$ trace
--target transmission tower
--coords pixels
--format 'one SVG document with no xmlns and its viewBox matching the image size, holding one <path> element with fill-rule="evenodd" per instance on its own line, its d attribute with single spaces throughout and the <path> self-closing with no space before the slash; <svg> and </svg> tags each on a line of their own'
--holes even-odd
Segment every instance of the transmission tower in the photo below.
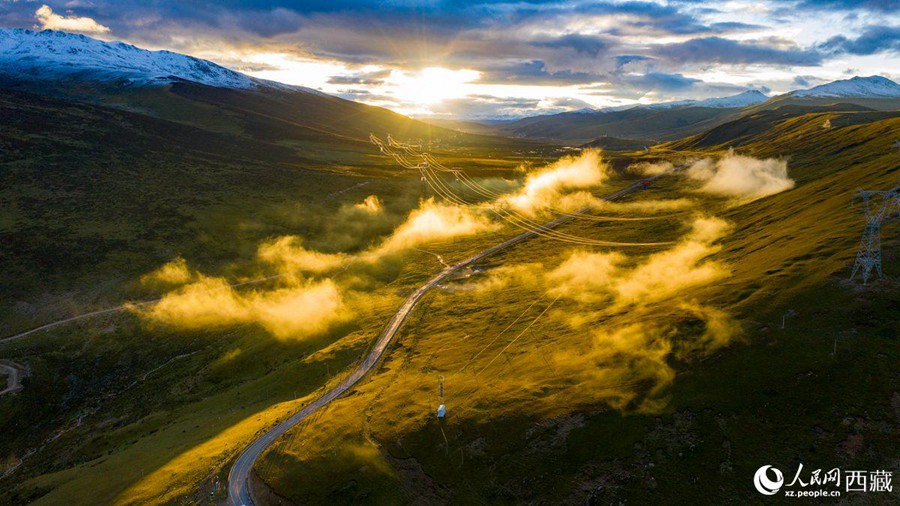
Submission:
<svg viewBox="0 0 900 506">
<path fill-rule="evenodd" d="M 900 185 L 886 191 L 870 191 L 858 190 L 855 196 L 861 199 L 866 217 L 866 225 L 863 233 L 850 279 L 853 280 L 859 270 L 865 285 L 874 269 L 878 277 L 883 279 L 881 245 L 881 230 L 883 223 L 895 219 L 900 219 Z"/>
</svg>

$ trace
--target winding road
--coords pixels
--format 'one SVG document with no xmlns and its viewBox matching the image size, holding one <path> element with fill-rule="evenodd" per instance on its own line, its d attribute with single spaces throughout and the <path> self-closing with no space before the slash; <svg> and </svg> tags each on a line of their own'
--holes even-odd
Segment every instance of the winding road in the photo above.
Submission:
<svg viewBox="0 0 900 506">
<path fill-rule="evenodd" d="M 363 361 L 343 380 L 336 386 L 292 416 L 281 422 L 250 444 L 240 455 L 234 463 L 228 475 L 228 499 L 226 504 L 236 506 L 248 506 L 253 504 L 249 476 L 253 465 L 264 450 L 283 434 L 313 413 L 344 394 L 375 367 L 412 310 L 428 291 L 456 272 L 478 261 L 537 235 L 543 230 L 556 227 L 587 211 L 583 209 L 570 214 L 562 216 L 535 229 L 525 232 L 506 241 L 483 251 L 463 261 L 446 268 L 415 291 L 402 304 Z M 615 200 L 643 187 L 644 183 L 638 182 L 603 198 L 608 201 Z M 650 181 L 660 178 L 662 174 L 648 178 L 644 181 Z"/>
<path fill-rule="evenodd" d="M 5 371 L 8 376 L 6 388 L 0 391 L 0 395 L 17 392 L 22 389 L 21 381 L 22 371 L 26 369 L 18 364 L 4 360 L 0 360 L 0 370 Z"/>
</svg>

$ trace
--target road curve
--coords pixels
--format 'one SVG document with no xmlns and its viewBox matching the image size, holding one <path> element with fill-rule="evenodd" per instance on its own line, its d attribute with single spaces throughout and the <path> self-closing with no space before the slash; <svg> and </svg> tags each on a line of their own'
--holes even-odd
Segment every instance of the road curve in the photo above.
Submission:
<svg viewBox="0 0 900 506">
<path fill-rule="evenodd" d="M 541 226 L 539 230 L 533 229 L 483 251 L 461 262 L 446 268 L 415 291 L 402 304 L 365 358 L 354 371 L 336 386 L 292 416 L 278 424 L 253 442 L 243 451 L 234 463 L 228 475 L 228 498 L 226 504 L 234 506 L 248 506 L 253 504 L 250 490 L 249 475 L 253 465 L 261 453 L 279 437 L 320 408 L 326 405 L 347 391 L 374 368 L 412 310 L 427 292 L 454 273 L 478 261 L 537 235 L 540 231 L 555 227 L 573 219 L 587 209 L 583 209 L 569 215 L 565 215 Z M 615 200 L 642 187 L 643 183 L 637 182 L 623 189 L 606 196 L 604 200 Z M 656 175 L 646 180 L 654 180 L 662 176 Z"/>
<path fill-rule="evenodd" d="M 0 369 L 6 372 L 8 376 L 6 388 L 0 391 L 0 395 L 2 395 L 19 391 L 22 387 L 21 382 L 22 373 L 26 369 L 20 365 L 10 361 L 4 360 L 0 360 Z"/>
</svg>

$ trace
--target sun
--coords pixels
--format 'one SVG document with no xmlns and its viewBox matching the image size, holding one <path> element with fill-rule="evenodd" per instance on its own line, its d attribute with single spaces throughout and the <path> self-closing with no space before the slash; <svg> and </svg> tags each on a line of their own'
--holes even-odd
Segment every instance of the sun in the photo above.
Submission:
<svg viewBox="0 0 900 506">
<path fill-rule="evenodd" d="M 446 100 L 464 97 L 470 93 L 472 84 L 480 78 L 481 72 L 468 69 L 453 70 L 440 67 L 429 67 L 417 71 L 393 70 L 383 83 L 384 92 L 405 102 L 420 105 L 433 105 Z"/>
</svg>

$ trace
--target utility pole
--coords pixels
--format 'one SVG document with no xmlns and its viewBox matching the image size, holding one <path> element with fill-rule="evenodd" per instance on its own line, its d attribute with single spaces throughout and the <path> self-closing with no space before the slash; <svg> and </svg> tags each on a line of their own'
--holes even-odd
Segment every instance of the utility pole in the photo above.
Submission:
<svg viewBox="0 0 900 506">
<path fill-rule="evenodd" d="M 446 412 L 446 407 L 443 401 L 444 387 L 444 379 L 443 375 L 439 375 L 439 406 L 437 411 L 437 415 L 439 419 L 444 419 Z"/>
<path fill-rule="evenodd" d="M 782 322 L 781 329 L 785 329 L 786 322 L 786 318 L 796 316 L 797 312 L 792 309 L 790 309 L 782 315 Z"/>
<path fill-rule="evenodd" d="M 850 279 L 853 280 L 857 272 L 861 272 L 864 286 L 868 281 L 874 271 L 878 278 L 883 278 L 881 246 L 881 228 L 883 223 L 892 219 L 900 219 L 900 184 L 890 190 L 882 191 L 872 191 L 858 190 L 854 197 L 862 200 L 866 223 L 857 253 Z"/>
<path fill-rule="evenodd" d="M 862 199 L 864 211 L 866 215 L 866 226 L 863 233 L 850 279 L 852 280 L 858 271 L 862 270 L 863 283 L 866 284 L 873 268 L 875 270 L 879 278 L 883 278 L 881 249 L 881 227 L 883 223 L 892 219 L 900 219 L 900 184 L 888 191 L 870 191 L 858 190 L 854 197 Z M 873 207 L 870 202 L 875 197 L 881 197 L 881 201 Z M 895 139 L 893 145 L 900 150 L 900 140 Z"/>
</svg>

